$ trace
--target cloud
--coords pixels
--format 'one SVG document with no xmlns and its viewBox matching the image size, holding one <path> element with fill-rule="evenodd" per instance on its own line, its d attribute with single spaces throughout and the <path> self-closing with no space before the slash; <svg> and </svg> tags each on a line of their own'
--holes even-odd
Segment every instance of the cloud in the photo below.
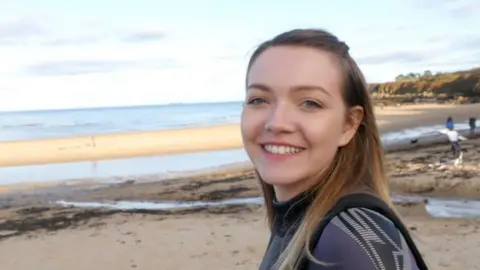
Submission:
<svg viewBox="0 0 480 270">
<path fill-rule="evenodd" d="M 474 64 L 480 52 L 480 34 L 473 32 L 467 28 L 463 28 L 453 33 L 449 28 L 439 32 L 429 32 L 428 29 L 420 29 L 416 31 L 407 28 L 407 33 L 393 33 L 390 35 L 383 35 L 374 42 L 367 40 L 363 49 L 356 58 L 361 65 L 387 65 L 391 68 L 401 67 L 407 69 L 444 67 L 449 65 L 465 67 Z M 374 52 L 370 48 L 376 48 Z"/>
<path fill-rule="evenodd" d="M 45 39 L 42 43 L 42 45 L 47 46 L 78 46 L 95 44 L 110 41 L 124 43 L 141 43 L 154 42 L 166 39 L 167 35 L 165 32 L 155 31 L 137 31 L 127 32 L 105 31 L 102 33 L 89 33 L 77 35 L 78 36 L 60 37 Z"/>
<path fill-rule="evenodd" d="M 46 34 L 47 32 L 43 25 L 33 19 L 29 18 L 19 18 L 12 20 L 4 21 L 0 22 L 0 44 L 16 44 L 25 42 L 29 39 L 39 37 Z"/>
<path fill-rule="evenodd" d="M 61 61 L 59 62 L 48 62 L 32 65 L 27 68 L 27 72 L 34 75 L 52 76 L 71 75 L 94 73 L 102 73 L 111 72 L 123 67 L 127 67 L 132 64 L 127 61 Z"/>
<path fill-rule="evenodd" d="M 417 63 L 426 61 L 431 58 L 430 54 L 426 52 L 404 51 L 398 51 L 396 52 L 392 52 L 383 54 L 366 56 L 357 58 L 358 62 L 362 64 L 369 65 L 386 64 L 394 62 L 399 63 Z"/>
<path fill-rule="evenodd" d="M 45 62 L 28 66 L 26 69 L 27 74 L 41 76 L 54 76 L 77 75 L 100 73 L 108 73 L 124 69 L 173 69 L 182 67 L 183 66 L 172 59 L 165 59 L 163 60 L 145 61 L 123 60 L 119 61 L 109 60 L 99 60 L 65 61 Z"/>
<path fill-rule="evenodd" d="M 79 36 L 75 37 L 69 37 L 57 38 L 49 39 L 43 42 L 42 41 L 42 45 L 51 46 L 72 46 L 85 45 L 92 44 L 100 42 L 102 38 L 98 36 Z"/>
<path fill-rule="evenodd" d="M 0 45 L 7 45 L 11 46 L 24 45 L 61 46 L 78 46 L 96 44 L 105 42 L 128 43 L 141 43 L 154 42 L 166 39 L 167 35 L 166 31 L 154 29 L 118 29 L 118 26 L 112 26 L 101 20 L 97 20 L 93 21 L 85 19 L 77 20 L 71 20 L 57 16 L 48 16 L 44 14 L 39 14 L 33 15 L 26 14 L 14 16 L 8 19 L 0 19 Z"/>
<path fill-rule="evenodd" d="M 480 48 L 480 35 L 478 34 L 468 34 L 459 37 L 455 37 L 451 38 L 450 46 L 449 47 L 450 49 L 459 50 L 479 50 Z"/>
<path fill-rule="evenodd" d="M 416 5 L 423 9 L 427 9 L 432 11 L 440 16 L 447 16 L 451 19 L 456 20 L 461 20 L 466 19 L 473 18 L 480 15 L 480 2 L 477 0 L 421 0 L 422 1 L 415 0 Z"/>
<path fill-rule="evenodd" d="M 82 45 L 96 42 L 101 40 L 101 31 L 105 29 L 100 26 L 96 28 L 88 27 L 87 21 L 77 21 L 68 23 L 61 18 L 44 14 L 35 14 L 33 15 L 25 14 L 23 15 L 12 16 L 9 20 L 0 20 L 0 45 L 20 46 L 23 45 L 45 45 L 49 46 L 68 45 Z M 72 37 L 71 33 L 75 33 Z"/>
<path fill-rule="evenodd" d="M 467 1 L 456 1 L 453 6 L 448 7 L 446 11 L 449 15 L 455 19 L 459 19 L 468 18 L 476 16 L 480 16 L 480 2 L 477 1 L 479 0 L 471 0 Z"/>
<path fill-rule="evenodd" d="M 105 31 L 102 33 L 93 33 L 81 34 L 76 36 L 64 37 L 60 37 L 47 39 L 41 44 L 47 46 L 77 46 L 95 44 L 110 41 L 124 43 L 141 43 L 154 42 L 166 39 L 167 35 L 165 32 L 157 31 L 133 31 L 125 33 L 126 32 L 109 31 Z"/>
<path fill-rule="evenodd" d="M 121 36 L 121 41 L 126 42 L 132 43 L 143 42 L 149 42 L 162 40 L 166 38 L 166 33 L 162 31 L 135 31 L 137 32 L 132 32 L 127 34 L 122 37 Z"/>
</svg>

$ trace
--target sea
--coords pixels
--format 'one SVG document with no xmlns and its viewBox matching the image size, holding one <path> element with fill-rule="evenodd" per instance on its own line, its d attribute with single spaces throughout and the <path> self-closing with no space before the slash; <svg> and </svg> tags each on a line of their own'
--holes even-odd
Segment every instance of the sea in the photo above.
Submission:
<svg viewBox="0 0 480 270">
<path fill-rule="evenodd" d="M 36 139 L 112 133 L 171 129 L 239 123 L 242 106 L 242 102 L 237 102 L 182 104 L 175 104 L 148 106 L 116 107 L 104 108 L 78 109 L 52 110 L 9 112 L 0 112 L 0 141 L 27 140 Z"/>
</svg>

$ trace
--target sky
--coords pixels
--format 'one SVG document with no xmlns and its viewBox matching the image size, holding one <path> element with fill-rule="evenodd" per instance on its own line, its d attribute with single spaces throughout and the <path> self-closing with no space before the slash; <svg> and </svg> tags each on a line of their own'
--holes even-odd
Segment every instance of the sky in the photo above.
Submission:
<svg viewBox="0 0 480 270">
<path fill-rule="evenodd" d="M 135 0 L 85 0 L 81 1 L 47 0 L 0 0 L 0 111 L 51 109 L 162 104 L 174 102 L 213 102 L 242 100 L 244 95 L 244 77 L 248 57 L 259 43 L 280 33 L 295 28 L 323 28 L 333 33 L 349 45 L 351 54 L 365 74 L 368 82 L 393 81 L 398 74 L 429 70 L 435 72 L 474 68 L 480 66 L 480 0 L 347 0 L 343 1 L 313 0 L 282 1 L 278 0 L 250 0 L 236 1 L 214 0 Z"/>
</svg>

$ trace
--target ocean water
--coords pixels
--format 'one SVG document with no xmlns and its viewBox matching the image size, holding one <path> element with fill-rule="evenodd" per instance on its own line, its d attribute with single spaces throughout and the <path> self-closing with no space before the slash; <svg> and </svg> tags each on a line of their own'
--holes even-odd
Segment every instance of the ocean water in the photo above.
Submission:
<svg viewBox="0 0 480 270">
<path fill-rule="evenodd" d="M 232 205 L 255 204 L 259 205 L 263 204 L 263 197 L 250 197 L 248 198 L 240 198 L 228 199 L 221 201 L 195 201 L 191 202 L 173 201 L 164 201 L 160 202 L 146 201 L 127 201 L 105 202 L 73 202 L 60 200 L 53 203 L 67 207 L 73 206 L 83 208 L 102 208 L 120 210 L 164 210 L 194 208 L 215 206 L 228 205 Z M 414 201 L 419 200 L 426 201 L 425 206 L 427 213 L 434 217 L 451 218 L 480 218 L 480 201 L 476 200 L 452 199 L 453 198 L 444 199 L 413 196 L 397 196 L 393 195 L 393 201 Z"/>
<path fill-rule="evenodd" d="M 98 134 L 155 130 L 217 125 L 239 122 L 243 102 L 226 102 L 221 103 L 176 104 L 166 105 L 84 109 L 53 110 L 18 112 L 0 112 L 0 141 L 20 140 Z"/>
<path fill-rule="evenodd" d="M 104 183 L 122 181 L 141 178 L 146 179 L 151 178 L 145 176 L 151 176 L 152 180 L 187 171 L 194 171 L 242 162 L 248 161 L 248 157 L 243 148 L 238 149 L 167 155 L 143 157 L 137 157 L 117 159 L 97 161 L 88 161 L 35 165 L 0 167 L 0 185 L 9 185 L 23 183 L 40 183 L 77 180 L 82 179 L 90 179 Z"/>
<path fill-rule="evenodd" d="M 220 103 L 176 104 L 166 105 L 106 108 L 39 111 L 17 112 L 0 112 L 0 141 L 24 140 L 31 139 L 63 137 L 112 133 L 173 129 L 180 128 L 219 125 L 239 122 L 242 108 L 242 102 L 226 102 Z M 441 125 L 420 127 L 413 129 L 406 129 L 401 132 L 394 132 L 383 134 L 382 139 L 389 143 L 413 138 L 419 134 L 431 135 L 436 133 L 445 126 Z M 456 123 L 456 128 L 462 130 L 468 129 L 467 123 Z M 480 118 L 476 124 L 480 127 Z"/>
</svg>

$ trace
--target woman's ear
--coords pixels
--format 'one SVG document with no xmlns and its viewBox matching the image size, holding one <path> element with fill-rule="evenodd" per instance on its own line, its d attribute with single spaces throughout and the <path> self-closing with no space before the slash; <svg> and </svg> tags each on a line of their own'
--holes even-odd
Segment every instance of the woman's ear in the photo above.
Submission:
<svg viewBox="0 0 480 270">
<path fill-rule="evenodd" d="M 339 147 L 346 146 L 344 145 L 348 144 L 355 134 L 358 129 L 358 128 L 362 122 L 364 115 L 364 111 L 363 107 L 359 106 L 355 106 L 350 108 L 347 114 L 342 134 L 339 141 Z"/>
</svg>

